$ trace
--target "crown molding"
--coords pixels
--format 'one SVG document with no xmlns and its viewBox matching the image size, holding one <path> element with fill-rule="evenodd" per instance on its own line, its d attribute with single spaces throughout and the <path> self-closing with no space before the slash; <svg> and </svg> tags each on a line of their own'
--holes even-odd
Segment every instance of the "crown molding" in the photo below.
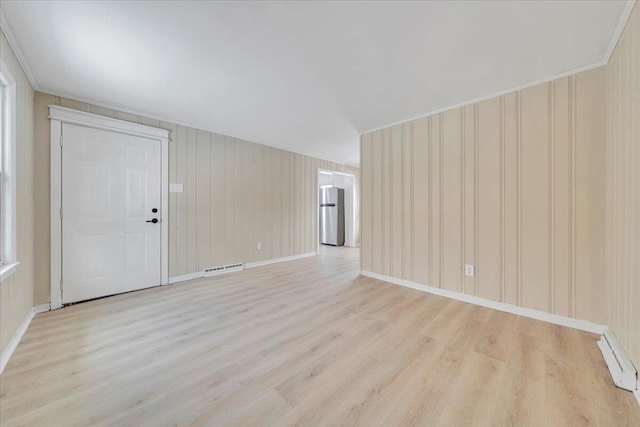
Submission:
<svg viewBox="0 0 640 427">
<path fill-rule="evenodd" d="M 603 59 L 604 64 L 608 64 L 609 61 L 622 34 L 636 2 L 636 0 L 627 0 L 625 7 L 622 12 L 617 26 L 615 30 Z"/>
<path fill-rule="evenodd" d="M 466 106 L 528 88 L 534 86 L 576 74 L 607 65 L 624 30 L 626 24 L 633 10 L 636 0 L 627 0 L 626 4 L 620 16 L 618 24 L 615 29 L 607 49 L 602 59 L 592 64 L 531 82 L 513 87 L 449 106 L 435 110 L 406 119 L 403 119 L 395 122 L 360 132 L 360 136 L 401 124 L 427 117 L 447 111 Z"/>
<path fill-rule="evenodd" d="M 531 82 L 495 92 L 466 101 L 435 110 L 406 119 L 404 119 L 368 130 L 359 132 L 361 136 L 366 134 L 423 118 L 458 108 L 474 104 L 528 88 L 583 72 L 606 65 L 602 60 L 595 63 L 582 67 Z"/>
<path fill-rule="evenodd" d="M 14 36 L 2 10 L 0 8 L 0 28 L 5 35 L 9 44 L 31 85 L 34 90 L 40 90 L 40 86 L 34 76 L 16 38 Z"/>
</svg>

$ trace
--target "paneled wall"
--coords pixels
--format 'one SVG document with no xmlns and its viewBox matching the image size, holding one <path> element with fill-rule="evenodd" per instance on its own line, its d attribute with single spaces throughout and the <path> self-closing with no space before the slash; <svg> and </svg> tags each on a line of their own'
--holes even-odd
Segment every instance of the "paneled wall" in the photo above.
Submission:
<svg viewBox="0 0 640 427">
<path fill-rule="evenodd" d="M 6 39 L 4 34 L 0 30 L 0 55 L 16 82 L 16 204 L 17 260 L 21 263 L 13 275 L 0 283 L 0 353 L 4 350 L 25 318 L 33 305 L 34 270 L 34 236 L 33 183 L 33 150 L 34 146 L 33 127 L 33 108 L 34 92 L 16 57 Z"/>
<path fill-rule="evenodd" d="M 640 165 L 640 7 L 637 2 L 607 67 L 608 102 L 607 141 L 607 202 L 606 206 L 607 234 L 606 256 L 607 264 L 607 324 L 617 335 L 636 366 L 640 366 Z"/>
<path fill-rule="evenodd" d="M 49 134 L 48 105 L 54 104 L 171 130 L 169 161 L 170 182 L 184 184 L 184 193 L 170 193 L 169 206 L 169 271 L 170 277 L 196 272 L 208 267 L 232 263 L 265 260 L 317 251 L 317 169 L 321 168 L 358 175 L 358 169 L 222 135 L 124 113 L 42 93 L 36 92 L 36 119 L 37 167 L 36 178 L 39 184 L 36 200 L 41 239 L 37 249 L 38 262 L 36 299 L 39 303 L 49 301 L 49 231 L 48 222 L 49 200 Z M 262 242 L 262 250 L 255 249 L 258 242 Z"/>
<path fill-rule="evenodd" d="M 361 141 L 362 207 L 361 241 L 363 270 L 530 308 L 603 323 L 606 319 L 604 278 L 605 125 L 606 76 L 604 67 L 363 135 Z M 464 275 L 464 264 L 475 265 L 475 275 L 471 278 Z"/>
</svg>

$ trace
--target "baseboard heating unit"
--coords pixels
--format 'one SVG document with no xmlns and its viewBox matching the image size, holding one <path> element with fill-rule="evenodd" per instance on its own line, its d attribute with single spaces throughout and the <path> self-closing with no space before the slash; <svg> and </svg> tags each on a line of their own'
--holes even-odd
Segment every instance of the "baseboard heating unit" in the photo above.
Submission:
<svg viewBox="0 0 640 427">
<path fill-rule="evenodd" d="M 212 267 L 204 269 L 203 272 L 205 276 L 209 276 L 217 273 L 221 273 L 235 271 L 239 271 L 244 269 L 244 267 L 243 263 L 239 263 L 237 264 L 233 264 L 222 266 Z"/>
<path fill-rule="evenodd" d="M 615 385 L 620 388 L 635 392 L 637 391 L 638 383 L 637 370 L 622 348 L 614 333 L 606 329 L 598 343 L 598 345 L 603 355 Z"/>
</svg>

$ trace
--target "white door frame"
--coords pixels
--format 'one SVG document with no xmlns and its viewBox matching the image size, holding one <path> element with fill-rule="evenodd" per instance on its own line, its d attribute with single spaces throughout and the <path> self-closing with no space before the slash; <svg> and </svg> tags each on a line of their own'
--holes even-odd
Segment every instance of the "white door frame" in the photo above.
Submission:
<svg viewBox="0 0 640 427">
<path fill-rule="evenodd" d="M 354 194 L 356 191 L 356 175 L 351 173 L 341 172 L 329 169 L 318 167 L 317 172 L 316 180 L 317 185 L 315 197 L 316 211 L 316 250 L 319 250 L 320 246 L 319 230 L 320 212 L 318 196 L 319 196 L 320 182 L 320 174 L 331 174 L 340 175 L 352 178 L 354 181 Z M 346 243 L 347 239 L 345 234 L 345 246 L 350 247 L 357 247 L 361 246 L 357 243 L 356 230 L 356 221 L 360 219 L 356 215 L 357 211 L 355 205 L 355 201 L 352 201 L 353 217 L 352 231 L 354 235 L 352 237 L 355 239 L 354 246 L 347 246 Z M 353 196 L 359 197 L 358 193 Z"/>
<path fill-rule="evenodd" d="M 171 131 L 89 113 L 49 104 L 49 114 L 51 130 L 50 139 L 50 210 L 51 232 L 51 309 L 56 309 L 62 307 L 62 155 L 62 147 L 61 132 L 63 123 L 74 124 L 92 128 L 142 137 L 158 141 L 161 145 L 161 157 L 162 161 L 161 170 L 161 254 L 161 285 L 168 285 L 168 200 L 169 196 L 168 145 Z"/>
</svg>

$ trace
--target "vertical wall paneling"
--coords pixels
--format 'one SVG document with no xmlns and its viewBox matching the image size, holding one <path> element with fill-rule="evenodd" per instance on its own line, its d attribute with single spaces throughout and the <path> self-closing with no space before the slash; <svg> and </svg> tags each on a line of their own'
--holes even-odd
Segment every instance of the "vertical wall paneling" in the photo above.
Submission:
<svg viewBox="0 0 640 427">
<path fill-rule="evenodd" d="M 282 222 L 274 219 L 278 218 L 282 218 L 283 190 L 274 193 L 274 197 L 271 201 L 271 213 L 272 217 L 269 223 L 272 225 L 271 229 L 272 251 L 272 257 L 277 258 L 282 256 Z M 271 169 L 271 181 L 269 185 L 273 188 L 283 188 L 282 177 L 282 159 L 279 150 L 269 150 Z"/>
<path fill-rule="evenodd" d="M 462 291 L 462 241 L 463 225 L 462 202 L 463 198 L 462 185 L 462 164 L 464 157 L 462 143 L 462 109 L 454 109 L 442 114 L 442 123 L 439 141 L 441 154 L 440 177 L 442 184 L 442 190 L 440 194 L 440 215 L 442 223 L 440 239 L 442 243 L 442 248 L 440 258 L 440 267 L 442 278 L 442 287 L 451 290 Z"/>
<path fill-rule="evenodd" d="M 178 183 L 183 183 L 185 189 L 187 186 L 187 171 L 188 167 L 187 162 L 187 132 L 186 128 L 182 126 L 178 126 L 176 138 L 175 142 L 177 145 L 176 151 L 178 152 L 177 165 L 177 177 Z M 188 241 L 186 232 L 176 234 L 176 239 L 177 275 L 184 274 L 188 272 L 187 259 L 188 255 L 187 250 Z M 177 229 L 187 231 L 187 193 L 176 193 L 177 211 Z"/>
<path fill-rule="evenodd" d="M 372 186 L 373 190 L 371 195 L 372 199 L 372 218 L 371 239 L 372 265 L 377 266 L 378 271 L 382 271 L 382 246 L 383 248 L 382 231 L 383 216 L 382 213 L 382 174 L 380 173 L 382 166 L 382 149 L 381 132 L 379 131 L 372 134 L 372 154 L 373 158 L 372 171 Z"/>
<path fill-rule="evenodd" d="M 466 228 L 466 218 L 465 214 L 466 200 L 466 176 L 465 172 L 466 162 L 466 135 L 465 131 L 466 127 L 465 120 L 465 109 L 460 107 L 460 167 L 460 185 L 461 189 L 460 194 L 460 272 L 460 287 L 459 291 L 464 293 L 465 289 L 465 284 L 466 244 L 465 238 Z"/>
<path fill-rule="evenodd" d="M 260 259 L 274 259 L 273 250 L 274 245 L 273 240 L 273 227 L 274 219 L 273 214 L 275 195 L 270 196 L 269 191 L 276 188 L 273 181 L 273 159 L 271 153 L 271 148 L 265 146 L 263 149 L 263 155 L 261 160 L 263 163 L 263 177 L 260 190 L 263 194 L 263 214 L 261 223 L 262 225 L 262 238 L 263 247 Z M 315 216 L 310 214 L 309 218 L 313 220 L 312 224 L 315 225 Z"/>
<path fill-rule="evenodd" d="M 264 147 L 259 145 L 253 145 L 253 159 L 252 164 L 256 166 L 253 169 L 253 193 L 250 197 L 252 201 L 252 211 L 253 215 L 251 231 L 252 231 L 252 237 L 249 244 L 253 253 L 252 258 L 260 260 L 264 259 L 264 249 L 257 250 L 257 243 L 266 244 L 264 225 L 265 225 L 265 217 L 266 213 L 264 195 L 265 170 L 264 157 Z"/>
<path fill-rule="evenodd" d="M 596 83 L 606 79 L 605 68 L 600 68 L 591 73 L 587 73 L 575 76 L 576 81 L 575 136 L 576 143 L 575 196 L 576 210 L 575 233 L 576 243 L 575 262 L 577 267 L 575 278 L 576 286 L 574 290 L 576 305 L 575 317 L 582 318 L 589 314 L 597 323 L 604 323 L 606 319 L 606 310 L 602 303 L 605 299 L 605 289 L 602 285 L 605 281 L 604 269 L 600 267 L 605 264 L 603 245 L 605 240 L 605 184 L 606 176 L 605 169 L 606 163 L 602 161 L 606 156 L 606 146 L 602 143 L 606 140 L 605 121 L 600 120 L 587 126 L 584 121 L 591 121 L 595 117 L 606 117 L 605 103 L 607 86 Z M 602 195 L 596 199 L 593 194 Z M 630 155 L 624 158 L 629 161 Z"/>
<path fill-rule="evenodd" d="M 225 213 L 226 217 L 225 230 L 225 243 L 229 248 L 225 254 L 225 264 L 229 264 L 240 258 L 237 251 L 236 240 L 237 233 L 232 232 L 236 229 L 236 219 L 238 191 L 237 192 L 239 181 L 237 176 L 238 170 L 236 167 L 236 152 L 237 148 L 232 138 L 224 137 L 225 151 L 225 166 L 226 170 L 225 195 Z"/>
<path fill-rule="evenodd" d="M 428 206 L 429 228 L 428 233 L 430 246 L 429 251 L 430 257 L 428 277 L 430 278 L 430 282 L 436 287 L 442 287 L 441 254 L 442 256 L 442 232 L 441 225 L 442 187 L 441 172 L 442 168 L 441 131 L 441 124 L 442 116 L 439 114 L 428 118 L 429 139 L 429 161 L 430 167 L 428 168 L 429 178 L 429 190 L 430 192 Z"/>
<path fill-rule="evenodd" d="M 564 78 L 553 82 L 552 87 L 553 106 L 552 123 L 552 164 L 550 164 L 553 182 L 551 200 L 552 221 L 551 244 L 553 252 L 552 259 L 552 312 L 565 316 L 569 315 L 570 304 L 569 291 L 570 242 L 567 228 L 570 223 L 570 180 L 566 170 L 566 165 L 570 164 L 569 125 L 569 78 Z"/>
<path fill-rule="evenodd" d="M 640 103 L 640 83 L 638 77 L 640 73 L 640 7 L 636 4 L 606 68 L 607 91 L 606 162 L 606 187 L 607 199 L 605 215 L 606 248 L 605 252 L 606 272 L 606 322 L 617 335 L 629 356 L 638 367 L 640 361 L 640 333 L 638 329 L 640 322 L 640 283 L 637 279 L 640 275 L 640 194 L 640 174 L 637 169 L 640 162 Z"/>
<path fill-rule="evenodd" d="M 291 252 L 290 250 L 291 246 L 290 244 L 291 212 L 290 208 L 291 204 L 291 184 L 290 180 L 291 176 L 289 157 L 290 153 L 284 152 L 279 152 L 278 154 L 279 160 L 282 166 L 281 181 L 281 185 L 283 190 L 282 195 L 282 205 L 280 209 L 281 215 L 281 252 L 282 256 L 289 256 Z"/>
<path fill-rule="evenodd" d="M 475 150 L 475 106 L 466 106 L 462 107 L 463 113 L 463 121 L 462 125 L 464 137 L 464 165 L 463 169 L 464 177 L 464 233 L 463 237 L 464 243 L 464 259 L 461 265 L 469 264 L 473 265 L 476 264 L 475 253 L 475 228 L 476 209 L 475 196 L 475 185 L 476 181 L 475 172 L 475 161 L 476 157 Z M 475 276 L 471 277 L 464 275 L 464 281 L 463 292 L 472 295 L 476 294 L 475 279 L 476 281 L 477 271 Z"/>
<path fill-rule="evenodd" d="M 506 131 L 505 116 L 505 97 L 499 97 L 500 109 L 500 136 L 499 177 L 500 184 L 499 193 L 499 207 L 500 215 L 499 219 L 500 231 L 500 261 L 499 271 L 500 277 L 499 285 L 500 291 L 500 301 L 504 302 L 506 293 L 505 288 L 505 202 L 504 198 L 505 190 L 505 135 Z"/>
<path fill-rule="evenodd" d="M 302 171 L 302 165 L 297 154 L 292 154 L 293 161 L 292 165 L 293 173 L 293 222 L 292 232 L 293 244 L 293 249 L 294 253 L 302 253 L 301 236 L 300 230 L 301 224 L 300 218 L 302 214 L 301 207 L 301 203 L 302 185 L 301 181 Z"/>
<path fill-rule="evenodd" d="M 371 204 L 373 200 L 373 195 L 369 193 L 373 189 L 372 180 L 372 153 L 371 134 L 361 136 L 361 157 L 369 161 L 362 162 L 361 169 L 362 190 L 361 197 L 363 201 L 368 201 L 368 205 L 361 208 L 361 264 L 364 271 L 371 271 L 372 267 L 372 254 L 373 246 L 369 240 L 372 238 L 372 208 Z"/>
<path fill-rule="evenodd" d="M 177 258 L 176 254 L 177 248 L 176 236 L 177 226 L 177 193 L 169 193 L 169 212 L 163 220 L 169 220 L 169 233 L 170 237 L 169 242 L 169 275 L 174 277 L 177 273 Z M 170 130 L 169 151 L 169 183 L 177 183 L 177 144 L 176 142 L 177 126 L 168 123 L 163 126 Z"/>
<path fill-rule="evenodd" d="M 390 151 L 390 173 L 389 177 L 391 197 L 390 198 L 390 218 L 391 230 L 390 234 L 391 238 L 390 250 L 391 268 L 389 274 L 395 277 L 403 277 L 403 240 L 404 236 L 402 227 L 403 223 L 402 217 L 403 213 L 402 163 L 403 125 L 398 125 L 391 128 Z"/>
<path fill-rule="evenodd" d="M 384 129 L 382 133 L 383 166 L 382 171 L 382 182 L 383 186 L 382 196 L 383 218 L 387 219 L 383 223 L 382 245 L 383 273 L 388 275 L 390 270 L 390 264 L 392 253 L 390 249 L 391 245 L 391 226 L 393 222 L 391 206 L 390 187 L 390 179 L 392 176 L 392 169 L 390 135 L 391 129 Z"/>
<path fill-rule="evenodd" d="M 213 134 L 211 152 L 212 160 L 212 165 L 211 204 L 211 210 L 212 214 L 211 223 L 211 243 L 212 265 L 223 265 L 227 264 L 226 254 L 227 250 L 230 246 L 226 230 L 226 226 L 228 222 L 227 214 L 227 181 L 229 178 L 225 137 L 221 135 Z"/>
<path fill-rule="evenodd" d="M 523 292 L 522 288 L 523 284 L 522 275 L 522 165 L 523 161 L 522 152 L 522 97 L 520 91 L 516 95 L 516 171 L 517 169 L 516 178 L 517 185 L 516 188 L 516 274 L 516 286 L 517 304 L 522 307 L 523 301 Z"/>
<path fill-rule="evenodd" d="M 49 260 L 50 248 L 50 235 L 49 231 L 50 221 L 50 201 L 49 188 L 39 185 L 33 185 L 34 234 L 38 237 L 38 243 L 34 248 L 34 260 L 44 259 Z M 34 146 L 34 170 L 46 176 L 50 176 L 50 143 Z M 34 115 L 48 117 L 49 105 L 57 101 L 53 94 L 35 98 L 34 103 Z M 34 262 L 34 283 L 50 283 L 50 262 Z M 42 289 L 37 286 L 34 290 L 34 301 L 49 301 L 50 288 Z M 50 127 L 44 128 L 36 128 L 34 134 L 34 141 L 49 140 Z"/>
<path fill-rule="evenodd" d="M 416 121 L 413 126 L 414 130 L 412 163 L 413 177 L 413 244 L 412 261 L 413 269 L 412 280 L 421 283 L 427 283 L 430 265 L 429 236 L 430 207 L 428 199 L 430 192 L 429 168 L 423 166 L 429 164 L 429 151 L 428 117 Z"/>
<path fill-rule="evenodd" d="M 569 257 L 569 283 L 568 296 L 570 303 L 569 315 L 575 317 L 576 311 L 575 302 L 576 304 L 575 293 L 576 283 L 575 279 L 576 275 L 576 264 L 575 260 L 576 246 L 575 240 L 576 229 L 575 224 L 576 220 L 575 189 L 576 182 L 575 178 L 576 160 L 575 150 L 576 146 L 575 135 L 575 127 L 576 123 L 575 118 L 575 101 L 576 97 L 575 76 L 569 77 L 569 91 L 568 95 L 569 103 L 569 178 L 570 181 L 569 186 L 569 218 L 570 220 L 568 229 L 570 250 Z"/>
<path fill-rule="evenodd" d="M 502 97 L 502 128 L 503 132 L 502 139 L 502 183 L 501 187 L 502 219 L 501 223 L 502 241 L 502 264 L 501 279 L 503 283 L 503 301 L 512 304 L 518 304 L 517 274 L 518 210 L 517 202 L 518 186 L 518 151 L 517 100 L 516 94 L 512 93 Z"/>
<path fill-rule="evenodd" d="M 309 217 L 311 207 L 309 205 L 310 197 L 311 175 L 309 159 L 305 157 L 303 163 L 303 181 L 304 187 L 302 188 L 303 212 L 302 218 L 311 218 Z M 302 234 L 302 252 L 307 252 L 310 247 L 310 240 L 309 236 L 311 221 L 303 221 L 301 230 Z"/>
<path fill-rule="evenodd" d="M 604 264 L 600 259 L 604 242 L 602 216 L 604 197 L 602 159 L 605 147 L 602 128 L 605 76 L 601 68 L 370 133 L 362 136 L 362 205 L 371 209 L 363 212 L 362 247 L 364 270 L 535 309 L 602 322 L 602 310 L 594 302 L 602 292 Z M 475 264 L 475 277 L 464 276 L 464 264 Z M 395 209 L 395 204 L 402 205 L 402 212 Z"/>
<path fill-rule="evenodd" d="M 549 126 L 547 140 L 548 146 L 547 150 L 549 170 L 548 207 L 548 220 L 549 224 L 548 233 L 548 247 L 547 251 L 548 255 L 549 275 L 549 287 L 548 300 L 547 305 L 550 312 L 555 313 L 555 267 L 555 219 L 554 215 L 555 209 L 555 167 L 554 156 L 555 134 L 555 105 L 554 100 L 555 96 L 554 92 L 555 82 L 548 83 L 548 94 L 547 99 L 548 105 L 547 109 Z"/>
<path fill-rule="evenodd" d="M 254 187 L 253 176 L 255 169 L 249 165 L 253 165 L 253 147 L 244 141 L 240 141 L 240 156 L 242 167 L 240 202 L 240 209 L 238 213 L 242 223 L 246 226 L 239 230 L 239 254 L 244 259 L 253 257 L 255 253 L 255 247 L 252 242 L 253 238 L 253 218 L 254 212 L 252 188 Z"/>
<path fill-rule="evenodd" d="M 478 296 L 499 301 L 501 300 L 501 226 L 500 222 L 501 214 L 500 198 L 501 182 L 501 103 L 499 97 L 478 103 L 478 152 L 478 169 L 477 173 L 478 203 Z"/>
<path fill-rule="evenodd" d="M 480 169 L 479 164 L 480 152 L 479 137 L 479 111 L 478 104 L 473 104 L 473 131 L 474 161 L 473 169 L 474 177 L 474 240 L 474 263 L 474 295 L 476 296 L 480 295 L 479 286 L 480 288 L 480 279 L 482 271 L 482 267 L 480 266 L 479 251 L 480 244 L 479 227 L 480 212 L 479 205 L 479 181 L 480 183 L 479 174 Z"/>
<path fill-rule="evenodd" d="M 198 261 L 197 269 L 200 270 L 212 266 L 210 241 L 211 237 L 210 233 L 211 213 L 210 195 L 211 171 L 210 137 L 209 133 L 198 130 L 196 133 L 196 208 L 197 255 Z"/>
<path fill-rule="evenodd" d="M 322 168 L 356 175 L 356 194 L 360 194 L 359 169 L 277 149 L 210 132 L 93 106 L 80 102 L 36 92 L 35 99 L 43 107 L 36 110 L 35 129 L 39 137 L 38 147 L 49 147 L 49 125 L 47 104 L 57 104 L 171 130 L 171 141 L 169 147 L 169 174 L 171 183 L 183 184 L 183 193 L 169 193 L 169 253 L 170 277 L 194 273 L 209 267 L 241 262 L 251 262 L 317 251 L 317 169 Z M 41 268 L 41 280 L 35 285 L 40 298 L 34 301 L 37 305 L 49 300 L 49 271 Z M 38 172 L 37 180 L 42 184 L 42 194 L 38 194 L 38 203 L 45 204 L 48 211 L 48 169 Z M 41 251 L 39 265 L 48 265 L 49 249 Z M 37 223 L 43 225 L 43 233 L 48 234 L 48 213 Z M 48 163 L 48 151 L 40 153 Z M 255 248 L 258 242 L 262 243 L 262 250 Z"/>
<path fill-rule="evenodd" d="M 199 262 L 197 250 L 198 246 L 198 215 L 197 166 L 198 153 L 197 152 L 197 129 L 187 128 L 187 163 L 186 167 L 187 177 L 186 181 L 187 213 L 186 229 L 183 229 L 187 236 L 187 248 L 194 248 L 187 254 L 186 261 L 186 265 L 187 271 L 199 271 L 198 264 Z"/>
<path fill-rule="evenodd" d="M 4 35 L 0 30 L 0 56 L 15 81 L 16 110 L 15 125 L 16 137 L 15 168 L 16 190 L 16 241 L 17 259 L 20 263 L 13 274 L 0 283 L 0 353 L 5 349 L 33 306 L 37 304 L 33 298 L 42 292 L 35 290 L 36 278 L 49 281 L 48 266 L 39 266 L 36 257 L 40 252 L 49 256 L 48 251 L 43 251 L 44 242 L 38 245 L 34 245 L 34 238 L 38 237 L 37 231 L 48 232 L 49 216 L 49 208 L 48 193 L 43 192 L 38 181 L 33 178 L 40 165 L 48 175 L 49 169 L 48 147 L 49 143 L 49 133 L 38 136 L 46 137 L 44 155 L 37 155 L 34 134 L 34 112 L 49 114 L 45 103 L 34 102 L 34 91 Z M 34 219 L 40 220 L 35 228 Z M 41 198 L 34 199 L 34 193 Z M 41 214 L 46 210 L 46 215 Z"/>
<path fill-rule="evenodd" d="M 402 194 L 402 216 L 400 220 L 402 227 L 403 244 L 402 248 L 403 272 L 402 278 L 408 280 L 412 280 L 413 274 L 413 261 L 412 257 L 414 244 L 413 223 L 413 218 L 414 212 L 413 205 L 414 201 L 413 192 L 414 187 L 413 182 L 413 123 L 406 123 L 402 125 L 402 178 L 401 188 Z M 364 185 L 362 191 L 362 200 L 365 200 Z M 367 150 L 366 144 L 363 144 L 362 150 Z M 361 251 L 367 249 L 362 244 Z M 365 237 L 363 232 L 362 237 Z"/>
<path fill-rule="evenodd" d="M 433 123 L 438 119 L 438 115 L 427 118 L 428 163 L 427 173 L 428 179 L 428 198 L 427 202 L 428 222 L 427 234 L 428 244 L 428 254 L 429 258 L 427 272 L 428 282 L 437 287 L 439 284 L 435 272 L 435 266 L 438 261 L 435 253 L 439 239 L 439 235 L 434 232 L 436 219 L 434 213 L 435 207 L 434 207 L 437 194 L 434 188 L 436 184 L 435 176 L 438 170 L 435 166 L 437 157 L 434 153 Z"/>
<path fill-rule="evenodd" d="M 549 186 L 547 144 L 548 132 L 548 96 L 547 83 L 522 90 L 522 153 L 524 161 L 522 165 L 522 280 L 523 300 L 529 307 L 540 310 L 548 310 L 549 277 L 548 250 L 548 198 L 547 194 Z"/>
</svg>

